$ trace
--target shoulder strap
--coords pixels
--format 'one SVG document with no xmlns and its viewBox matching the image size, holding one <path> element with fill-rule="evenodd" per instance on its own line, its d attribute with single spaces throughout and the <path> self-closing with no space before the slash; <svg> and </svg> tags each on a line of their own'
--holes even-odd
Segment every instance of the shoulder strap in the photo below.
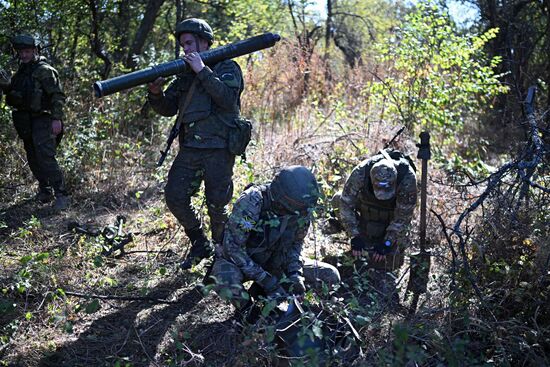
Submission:
<svg viewBox="0 0 550 367">
<path fill-rule="evenodd" d="M 383 150 L 380 150 L 380 152 L 384 157 L 386 159 L 393 162 L 395 160 L 391 158 L 388 154 L 385 149 L 381 149 Z"/>
<path fill-rule="evenodd" d="M 191 101 L 192 95 L 193 95 L 196 88 L 197 82 L 197 78 L 195 77 L 192 82 L 190 87 L 188 91 L 185 99 L 183 102 L 182 106 L 180 107 L 180 111 L 183 112 L 184 112 L 189 105 Z M 180 116 L 182 115 L 180 112 Z"/>
<path fill-rule="evenodd" d="M 184 115 L 184 112 L 189 105 L 191 101 L 192 96 L 196 88 L 197 80 L 196 76 L 193 80 L 185 98 L 179 108 L 179 113 L 175 125 L 179 131 L 180 128 L 182 124 L 182 120 Z"/>
<path fill-rule="evenodd" d="M 263 200 L 262 201 L 262 212 L 266 211 L 270 211 L 272 206 L 272 201 L 270 193 L 267 185 L 261 185 L 260 188 L 260 192 L 261 190 Z"/>
<path fill-rule="evenodd" d="M 401 166 L 399 165 L 406 163 L 403 161 L 405 161 L 413 168 L 414 172 L 418 171 L 414 162 L 410 156 L 400 151 L 392 149 L 383 149 L 379 152 L 384 156 L 384 158 L 399 162 L 400 163 L 395 165 L 397 166 Z"/>
</svg>

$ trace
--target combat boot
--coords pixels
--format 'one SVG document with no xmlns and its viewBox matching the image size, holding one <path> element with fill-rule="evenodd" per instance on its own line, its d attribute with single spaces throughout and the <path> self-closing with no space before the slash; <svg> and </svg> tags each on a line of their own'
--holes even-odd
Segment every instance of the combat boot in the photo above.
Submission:
<svg viewBox="0 0 550 367">
<path fill-rule="evenodd" d="M 52 208 L 56 211 L 61 211 L 67 209 L 70 205 L 70 199 L 67 195 L 63 194 L 57 194 L 55 202 Z"/>
<path fill-rule="evenodd" d="M 39 187 L 39 190 L 35 196 L 35 198 L 38 202 L 42 203 L 46 203 L 50 202 L 53 198 L 53 193 L 50 187 Z"/>
<path fill-rule="evenodd" d="M 190 240 L 191 244 L 191 248 L 185 260 L 179 265 L 182 270 L 188 270 L 194 265 L 198 264 L 202 259 L 210 257 L 213 253 L 213 247 L 211 243 L 207 239 L 204 234 L 201 227 L 194 229 L 185 231 Z"/>
</svg>

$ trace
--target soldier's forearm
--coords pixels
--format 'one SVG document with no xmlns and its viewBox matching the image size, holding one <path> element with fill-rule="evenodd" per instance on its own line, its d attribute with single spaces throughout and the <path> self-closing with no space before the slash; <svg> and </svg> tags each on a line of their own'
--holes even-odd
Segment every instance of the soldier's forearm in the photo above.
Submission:
<svg viewBox="0 0 550 367">
<path fill-rule="evenodd" d="M 176 115 L 178 111 L 177 104 L 167 98 L 166 98 L 164 94 L 156 95 L 149 93 L 148 97 L 149 103 L 152 109 L 157 113 L 161 115 L 166 117 L 170 117 Z"/>
</svg>

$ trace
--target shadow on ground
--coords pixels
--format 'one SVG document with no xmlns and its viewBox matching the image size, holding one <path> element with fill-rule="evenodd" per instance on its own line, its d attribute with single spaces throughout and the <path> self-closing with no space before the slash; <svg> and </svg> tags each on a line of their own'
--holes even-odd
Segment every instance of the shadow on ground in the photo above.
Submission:
<svg viewBox="0 0 550 367">
<path fill-rule="evenodd" d="M 118 310 L 92 322 L 84 332 L 80 333 L 75 341 L 66 343 L 54 352 L 42 358 L 39 363 L 40 366 L 96 366 L 108 364 L 112 365 L 119 361 L 131 361 L 132 366 L 145 366 L 154 363 L 155 356 L 159 345 L 178 317 L 191 311 L 203 297 L 197 286 L 180 293 L 173 302 L 169 304 L 152 303 L 147 301 L 133 301 L 121 306 Z M 177 278 L 159 284 L 148 296 L 160 299 L 167 299 L 183 285 Z"/>
</svg>

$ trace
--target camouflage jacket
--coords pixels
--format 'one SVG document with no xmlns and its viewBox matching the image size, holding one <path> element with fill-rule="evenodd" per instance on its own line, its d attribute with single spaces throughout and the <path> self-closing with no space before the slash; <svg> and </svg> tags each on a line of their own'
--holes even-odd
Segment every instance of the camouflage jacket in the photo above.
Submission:
<svg viewBox="0 0 550 367">
<path fill-rule="evenodd" d="M 225 228 L 222 250 L 222 257 L 238 266 L 247 279 L 258 281 L 264 280 L 268 272 L 277 276 L 297 274 L 301 276 L 303 265 L 301 255 L 303 241 L 307 233 L 310 223 L 309 219 L 298 215 L 292 215 L 278 216 L 269 209 L 270 198 L 265 186 L 252 186 L 243 192 L 235 204 Z"/>
<path fill-rule="evenodd" d="M 182 129 L 180 133 L 180 146 L 196 148 L 226 148 L 229 129 L 228 125 L 240 114 L 240 95 L 243 89 L 243 80 L 240 68 L 233 60 L 226 60 L 216 64 L 211 70 L 207 65 L 197 75 L 192 71 L 178 75 L 177 77 L 161 95 L 155 95 L 150 93 L 148 98 L 151 106 L 158 113 L 164 116 L 173 116 L 177 114 L 182 123 Z M 182 110 L 188 93 L 193 82 L 197 83 L 187 108 Z"/>
<path fill-rule="evenodd" d="M 44 60 L 43 56 L 39 60 L 25 64 L 20 64 L 18 71 L 12 76 L 10 85 L 5 88 L 6 96 L 6 102 L 11 106 L 18 110 L 39 113 L 45 112 L 50 113 L 53 119 L 64 120 L 65 95 L 57 71 Z"/>
<path fill-rule="evenodd" d="M 374 205 L 369 203 L 364 196 L 371 196 L 368 191 L 372 192 L 372 185 L 370 181 L 370 167 L 382 157 L 378 155 L 362 162 L 354 168 L 344 186 L 339 205 L 340 211 L 339 215 L 347 234 L 351 237 L 364 236 L 369 223 L 369 205 Z M 406 236 L 411 223 L 417 199 L 417 185 L 415 171 L 405 159 L 395 163 L 398 168 L 398 174 L 396 192 L 396 197 L 388 203 L 383 203 L 381 210 L 386 209 L 391 212 L 385 226 L 384 240 L 388 240 L 399 245 L 402 250 L 407 245 Z"/>
</svg>

